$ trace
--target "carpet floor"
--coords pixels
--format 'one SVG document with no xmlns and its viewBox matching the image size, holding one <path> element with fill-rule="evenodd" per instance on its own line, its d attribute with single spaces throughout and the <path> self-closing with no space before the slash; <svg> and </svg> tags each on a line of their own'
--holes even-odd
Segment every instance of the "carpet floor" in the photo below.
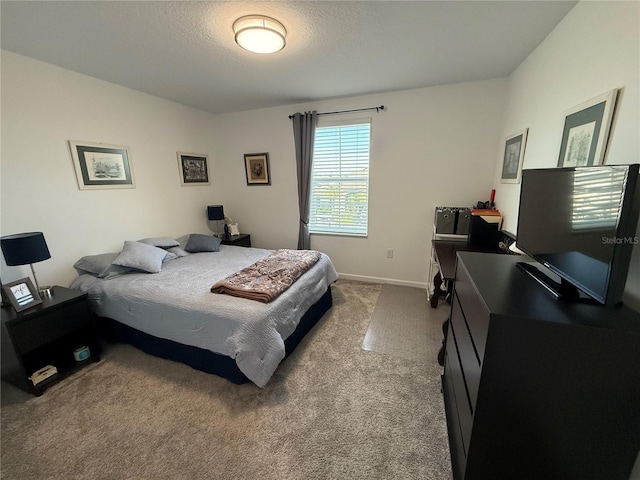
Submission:
<svg viewBox="0 0 640 480">
<path fill-rule="evenodd" d="M 447 433 L 440 383 L 441 370 L 434 356 L 416 360 L 361 348 L 379 297 L 386 286 L 340 280 L 333 286 L 334 306 L 281 365 L 263 390 L 252 384 L 235 385 L 223 379 L 194 370 L 182 364 L 152 357 L 126 345 L 106 345 L 103 359 L 48 389 L 42 397 L 33 397 L 2 381 L 0 470 L 2 479 L 280 479 L 423 479 L 446 480 L 451 478 Z M 430 309 L 424 295 L 425 321 L 439 329 L 447 308 Z M 440 339 L 424 339 L 434 352 L 440 347 Z"/>
</svg>

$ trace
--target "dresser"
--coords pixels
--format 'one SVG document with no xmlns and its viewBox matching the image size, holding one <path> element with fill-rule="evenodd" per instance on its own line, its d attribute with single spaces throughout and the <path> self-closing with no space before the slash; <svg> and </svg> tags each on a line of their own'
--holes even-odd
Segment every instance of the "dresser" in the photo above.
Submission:
<svg viewBox="0 0 640 480">
<path fill-rule="evenodd" d="M 459 251 L 457 263 L 442 383 L 454 479 L 527 480 L 628 479 L 640 448 L 640 314 L 626 307 L 609 308 L 589 303 L 572 303 L 555 299 L 515 265 L 525 257 Z"/>
</svg>

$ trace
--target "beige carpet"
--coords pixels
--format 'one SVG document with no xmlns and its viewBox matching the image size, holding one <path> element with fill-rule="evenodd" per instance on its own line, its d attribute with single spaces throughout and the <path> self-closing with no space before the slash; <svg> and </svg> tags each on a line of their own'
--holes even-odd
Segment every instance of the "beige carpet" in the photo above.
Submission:
<svg viewBox="0 0 640 480">
<path fill-rule="evenodd" d="M 431 309 L 424 289 L 384 284 L 382 288 L 375 307 L 363 344 L 363 349 L 425 363 L 437 362 L 437 353 L 442 341 L 442 324 L 448 316 L 450 310 L 443 301 L 442 308 Z"/>
<path fill-rule="evenodd" d="M 278 479 L 450 479 L 451 473 L 444 412 L 440 387 L 440 370 L 436 362 L 424 363 L 361 349 L 361 345 L 382 286 L 341 280 L 334 285 L 334 306 L 281 366 L 264 390 L 250 384 L 237 386 L 215 376 L 195 371 L 184 365 L 152 357 L 126 345 L 108 345 L 102 362 L 88 367 L 47 390 L 42 397 L 32 397 L 3 382 L 1 396 L 1 471 L 3 479 Z"/>
</svg>

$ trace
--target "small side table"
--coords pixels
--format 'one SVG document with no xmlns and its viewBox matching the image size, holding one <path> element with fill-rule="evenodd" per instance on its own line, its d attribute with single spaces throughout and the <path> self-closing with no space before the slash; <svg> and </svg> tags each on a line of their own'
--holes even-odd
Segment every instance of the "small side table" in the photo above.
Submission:
<svg viewBox="0 0 640 480">
<path fill-rule="evenodd" d="M 245 247 L 251 247 L 251 239 L 250 234 L 241 234 L 237 235 L 230 235 L 227 237 L 221 237 L 221 244 L 226 245 L 231 245 Z"/>
<path fill-rule="evenodd" d="M 100 346 L 95 327 L 94 317 L 88 305 L 87 294 L 80 291 L 54 285 L 51 296 L 43 298 L 43 303 L 18 313 L 11 306 L 1 307 L 1 371 L 2 379 L 29 393 L 39 396 L 50 386 L 91 362 L 98 362 L 100 358 Z M 34 386 L 28 377 L 46 365 L 56 366 L 57 374 Z M 75 361 L 74 350 L 84 345 L 89 348 L 90 356 L 82 361 Z"/>
</svg>

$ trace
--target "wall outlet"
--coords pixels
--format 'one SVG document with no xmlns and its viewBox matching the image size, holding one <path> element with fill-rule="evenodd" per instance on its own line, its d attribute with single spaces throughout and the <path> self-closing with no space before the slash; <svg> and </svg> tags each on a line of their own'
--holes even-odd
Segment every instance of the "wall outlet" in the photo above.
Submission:
<svg viewBox="0 0 640 480">
<path fill-rule="evenodd" d="M 392 248 L 387 248 L 386 253 L 386 257 L 389 258 L 393 258 L 393 254 L 394 252 Z"/>
</svg>

